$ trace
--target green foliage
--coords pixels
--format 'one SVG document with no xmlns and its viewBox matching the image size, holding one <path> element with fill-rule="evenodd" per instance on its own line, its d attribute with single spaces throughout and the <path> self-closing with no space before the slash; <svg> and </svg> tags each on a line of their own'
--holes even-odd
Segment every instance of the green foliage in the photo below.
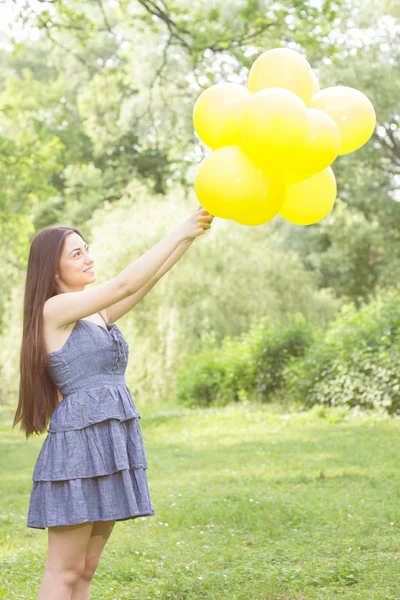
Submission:
<svg viewBox="0 0 400 600">
<path fill-rule="evenodd" d="M 286 322 L 279 326 L 268 323 L 264 320 L 261 329 L 256 331 L 256 335 L 251 333 L 254 345 L 253 349 L 254 353 L 253 358 L 257 366 L 254 381 L 254 389 L 256 396 L 266 401 L 270 398 L 271 394 L 281 387 L 283 368 L 291 358 L 303 356 L 311 341 L 311 329 L 301 315 L 288 315 Z"/>
<path fill-rule="evenodd" d="M 206 345 L 200 353 L 189 356 L 184 365 L 177 374 L 176 398 L 178 402 L 187 406 L 207 406 L 211 405 L 220 406 L 243 399 L 252 385 L 254 374 L 254 362 L 251 355 L 251 349 L 245 339 L 240 342 L 234 341 L 227 337 L 221 348 Z"/>
<path fill-rule="evenodd" d="M 13 53 L 0 49 L 0 288 L 0 314 L 9 321 L 14 315 L 6 300 L 20 291 L 30 239 L 42 227 L 60 222 L 74 224 L 93 236 L 93 247 L 108 238 L 110 246 L 101 249 L 109 278 L 168 231 L 157 223 L 162 220 L 172 226 L 196 205 L 196 199 L 186 192 L 193 187 L 194 167 L 208 151 L 193 132 L 192 113 L 195 100 L 206 87 L 223 80 L 245 84 L 250 66 L 259 52 L 278 45 L 300 49 L 316 69 L 322 87 L 339 84 L 354 86 L 369 95 L 377 111 L 378 125 L 371 141 L 355 153 L 338 157 L 334 164 L 339 198 L 330 216 L 310 227 L 293 226 L 278 217 L 264 227 L 244 229 L 231 222 L 214 244 L 217 219 L 207 244 L 197 242 L 193 260 L 186 258 L 135 311 L 131 321 L 141 338 L 137 392 L 149 397 L 165 389 L 174 394 L 174 370 L 183 364 L 187 355 L 198 351 L 210 331 L 219 346 L 226 336 L 237 336 L 250 329 L 251 322 L 264 316 L 269 322 L 284 323 L 289 313 L 300 312 L 311 325 L 326 328 L 339 306 L 349 298 L 359 306 L 377 286 L 395 285 L 400 279 L 400 205 L 396 188 L 399 171 L 399 91 L 400 39 L 394 2 L 345 2 L 300 0 L 279 2 L 216 0 L 207 5 L 201 0 L 172 0 L 167 3 L 141 2 L 56 2 L 36 8 L 29 0 L 15 7 L 24 30 L 39 27 L 39 36 L 14 43 Z M 2 382 L 16 379 L 12 366 Z M 329 352 L 324 346 L 311 369 Z M 259 390 L 271 386 L 267 375 Z M 136 183 L 147 186 L 136 195 Z M 393 10 L 393 20 L 380 18 Z M 170 201 L 175 193 L 181 205 Z M 392 358 L 379 357 L 383 365 Z"/>
<path fill-rule="evenodd" d="M 177 389 L 177 400 L 186 405 L 218 405 L 251 398 L 263 401 L 280 398 L 300 406 L 310 407 L 316 404 L 354 406 L 383 409 L 390 414 L 400 414 L 400 372 L 398 367 L 400 358 L 400 290 L 390 289 L 359 309 L 352 303 L 344 306 L 340 313 L 325 332 L 319 328 L 312 328 L 299 316 L 288 318 L 287 322 L 279 326 L 273 325 L 262 318 L 249 332 L 234 340 L 227 336 L 219 348 L 211 343 L 199 353 L 190 357 L 178 374 Z"/>
<path fill-rule="evenodd" d="M 319 48 L 319 55 L 325 51 L 334 52 L 334 45 L 326 36 L 336 15 L 326 3 L 320 10 L 307 0 L 270 5 L 266 12 L 264 2 L 253 0 L 238 4 L 235 0 L 213 2 L 206 10 L 203 1 L 170 1 L 166 6 L 142 0 L 130 8 L 124 3 L 100 2 L 83 4 L 77 0 L 57 2 L 38 10 L 29 1 L 22 6 L 15 2 L 16 18 L 27 31 L 34 26 L 40 37 L 33 43 L 15 43 L 14 50 L 8 61 L 9 71 L 4 77 L 4 86 L 14 81 L 18 120 L 27 123 L 41 122 L 42 131 L 55 133 L 63 144 L 64 154 L 60 171 L 73 164 L 94 162 L 96 167 L 112 171 L 121 191 L 133 176 L 139 176 L 149 183 L 155 193 L 166 193 L 168 180 L 191 185 L 194 150 L 199 150 L 192 122 L 192 111 L 195 100 L 204 88 L 221 79 L 239 74 L 243 65 L 249 67 L 249 56 L 259 49 L 295 41 L 299 46 Z M 247 74 L 243 71 L 241 77 L 244 83 Z M 19 98 L 22 91 L 24 102 Z"/>
<path fill-rule="evenodd" d="M 287 322 L 287 313 L 300 312 L 307 322 L 324 326 L 334 318 L 340 304 L 327 290 L 316 290 L 312 276 L 303 266 L 294 253 L 286 253 L 279 242 L 266 235 L 265 228 L 246 228 L 233 221 L 215 218 L 211 229 L 195 240 L 176 265 L 158 281 L 153 289 L 118 323 L 131 348 L 127 379 L 134 394 L 144 402 L 163 396 L 174 398 L 177 371 L 185 362 L 188 355 L 199 352 L 212 334 L 217 346 L 228 336 L 236 337 L 249 330 L 252 323 L 263 317 L 277 325 Z M 153 246 L 185 219 L 196 204 L 195 197 L 185 198 L 181 188 L 175 188 L 167 195 L 149 196 L 146 188 L 136 182 L 130 184 L 121 200 L 107 203 L 104 209 L 96 209 L 81 229 L 91 247 L 96 266 L 96 285 L 109 280 Z M 21 321 L 15 319 L 16 312 L 20 314 L 24 279 L 22 275 L 14 285 L 12 297 L 6 304 L 0 349 L 0 363 L 6 365 L 0 381 L 6 395 L 12 398 L 18 382 L 18 357 L 21 335 Z M 71 168 L 65 172 L 66 193 L 63 198 L 75 220 L 84 218 L 89 202 L 94 206 L 101 193 L 101 175 L 92 164 Z M 27 243 L 22 234 L 15 240 L 22 240 L 24 249 Z"/>
<path fill-rule="evenodd" d="M 0 174 L 3 185 L 0 192 L 0 204 L 7 214 L 28 214 L 35 229 L 59 221 L 83 225 L 98 206 L 119 199 L 126 185 L 134 179 L 145 182 L 151 193 L 166 193 L 175 183 L 192 187 L 194 169 L 206 151 L 193 132 L 192 106 L 203 89 L 221 80 L 245 82 L 255 55 L 270 47 L 289 44 L 305 53 L 318 72 L 322 86 L 341 83 L 362 89 L 373 100 L 380 126 L 370 143 L 352 156 L 339 157 L 335 164 L 339 194 L 345 205 L 338 204 L 331 218 L 309 228 L 282 227 L 286 247 L 301 253 L 305 266 L 316 273 L 315 285 L 333 290 L 337 297 L 365 298 L 378 282 L 389 286 L 398 272 L 398 232 L 400 228 L 400 205 L 391 199 L 393 173 L 398 173 L 398 68 L 399 34 L 380 23 L 368 43 L 355 44 L 351 36 L 343 36 L 350 17 L 362 27 L 372 23 L 358 0 L 351 3 L 326 0 L 318 5 L 308 0 L 267 4 L 257 0 L 242 2 L 216 0 L 206 7 L 203 1 L 172 1 L 165 5 L 141 1 L 131 11 L 125 3 L 100 2 L 89 4 L 75 0 L 52 3 L 39 11 L 29 2 L 14 7 L 24 28 L 39 27 L 38 40 L 15 43 L 12 55 L 0 50 L 0 107 L 1 115 Z M 79 186 L 71 185 L 71 173 L 84 173 L 86 168 L 98 174 L 97 184 L 89 180 L 87 198 Z"/>
<path fill-rule="evenodd" d="M 360 29 L 349 31 L 349 23 L 345 18 L 335 29 L 335 38 L 341 41 L 341 48 L 336 54 L 317 58 L 316 66 L 321 88 L 336 85 L 345 85 L 354 87 L 366 94 L 373 104 L 377 115 L 377 127 L 372 137 L 365 146 L 355 152 L 337 158 L 333 164 L 338 187 L 338 199 L 330 216 L 314 226 L 302 229 L 282 224 L 286 245 L 299 251 L 306 265 L 317 274 L 320 286 L 331 288 L 338 297 L 345 297 L 358 303 L 366 300 L 377 284 L 383 286 L 396 285 L 400 278 L 400 198 L 398 190 L 398 178 L 400 174 L 400 118 L 398 97 L 400 93 L 400 31 L 397 20 L 388 16 L 382 17 L 393 4 L 375 0 L 367 4 L 358 0 L 351 0 L 353 25 L 357 24 Z M 370 26 L 380 17 L 376 26 Z"/>
<path fill-rule="evenodd" d="M 319 334 L 305 356 L 288 364 L 283 373 L 283 393 L 295 401 L 307 405 L 319 404 L 377 407 L 383 407 L 391 414 L 400 412 L 400 372 L 398 367 L 400 356 L 400 290 L 391 289 L 385 293 L 379 293 L 374 300 L 358 309 L 353 303 L 345 306 L 325 334 Z"/>
<path fill-rule="evenodd" d="M 379 266 L 384 257 L 385 250 L 383 246 L 382 231 L 378 220 L 373 214 L 369 219 L 361 212 L 354 209 L 350 201 L 346 202 L 337 199 L 334 215 L 319 224 L 314 247 L 310 249 L 307 259 L 312 268 L 319 274 L 319 284 L 323 287 L 330 287 L 336 292 L 337 296 L 355 300 L 357 302 L 366 297 L 379 282 Z M 390 198 L 387 202 L 394 202 Z"/>
<path fill-rule="evenodd" d="M 294 315 L 289 317 L 285 325 L 273 325 L 264 318 L 253 324 L 249 332 L 233 339 L 228 335 L 223 341 L 221 347 L 213 346 L 211 337 L 200 353 L 190 356 L 178 374 L 176 397 L 178 402 L 190 406 L 223 405 L 233 401 L 242 401 L 251 397 L 265 402 L 271 399 L 271 395 L 280 387 L 283 368 L 290 358 L 302 356 L 311 342 L 311 330 L 301 315 Z"/>
</svg>

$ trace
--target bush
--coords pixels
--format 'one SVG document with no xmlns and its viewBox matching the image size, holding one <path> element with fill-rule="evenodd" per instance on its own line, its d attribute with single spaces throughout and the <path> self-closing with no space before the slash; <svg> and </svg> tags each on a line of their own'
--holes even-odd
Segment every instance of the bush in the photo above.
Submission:
<svg viewBox="0 0 400 600">
<path fill-rule="evenodd" d="M 286 326 L 273 325 L 264 318 L 253 324 L 249 332 L 234 339 L 227 335 L 219 348 L 214 346 L 212 342 L 205 347 L 202 352 L 191 356 L 177 374 L 176 398 L 178 402 L 187 405 L 224 405 L 233 401 L 242 401 L 250 398 L 268 402 L 272 393 L 280 387 L 283 367 L 292 356 L 302 356 L 312 340 L 311 331 L 302 315 L 289 316 Z"/>
<path fill-rule="evenodd" d="M 324 404 L 334 405 L 345 404 L 349 406 L 362 405 L 368 408 L 383 407 L 390 413 L 400 413 L 400 376 L 398 367 L 400 355 L 400 291 L 391 289 L 384 294 L 379 294 L 370 304 L 362 306 L 358 311 L 354 304 L 346 305 L 324 335 L 319 335 L 304 357 L 288 362 L 283 371 L 283 391 L 291 400 L 309 406 L 316 404 Z"/>
<path fill-rule="evenodd" d="M 257 396 L 262 400 L 266 401 L 273 392 L 281 387 L 283 368 L 292 357 L 303 356 L 312 339 L 311 330 L 300 314 L 296 316 L 289 316 L 287 324 L 283 326 L 273 326 L 262 319 L 259 327 L 255 331 L 253 349 L 253 355 L 256 366 L 253 385 Z"/>
</svg>

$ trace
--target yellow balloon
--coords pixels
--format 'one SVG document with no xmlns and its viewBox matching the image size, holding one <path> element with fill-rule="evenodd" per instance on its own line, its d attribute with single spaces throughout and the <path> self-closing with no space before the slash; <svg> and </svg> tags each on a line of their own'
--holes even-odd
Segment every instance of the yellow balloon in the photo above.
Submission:
<svg viewBox="0 0 400 600">
<path fill-rule="evenodd" d="M 239 123 L 246 107 L 253 94 L 249 91 L 249 95 L 245 99 L 233 104 L 231 108 L 227 113 L 218 142 L 218 148 L 220 147 L 232 145 L 240 145 Z"/>
<path fill-rule="evenodd" d="M 238 144 L 239 140 L 237 129 L 239 121 L 246 104 L 246 100 L 250 99 L 253 95 L 247 88 L 241 85 L 232 83 L 221 83 L 212 86 L 207 89 L 200 95 L 195 104 L 193 112 L 193 121 L 195 129 L 204 143 L 211 148 L 214 149 L 227 145 L 233 145 Z"/>
<path fill-rule="evenodd" d="M 287 159 L 287 155 L 299 149 L 305 142 L 308 130 L 307 114 L 304 102 L 291 91 L 280 88 L 271 88 L 256 92 L 248 102 L 239 124 L 239 129 L 241 144 L 245 152 L 254 160 L 256 164 L 263 167 L 270 164 L 280 169 Z"/>
<path fill-rule="evenodd" d="M 284 201 L 279 213 L 283 217 L 289 222 L 300 225 L 308 225 L 313 224 L 319 221 L 329 214 L 335 202 L 337 189 L 335 177 L 331 167 L 329 167 L 315 174 L 311 178 L 296 184 L 287 186 Z"/>
<path fill-rule="evenodd" d="M 339 129 L 341 139 L 339 155 L 347 154 L 356 150 L 363 146 L 371 136 L 374 130 L 376 122 L 376 117 L 374 107 L 368 98 L 360 91 L 350 87 L 344 86 L 333 86 L 319 91 L 312 99 L 311 106 L 320 110 L 328 114 L 336 123 Z"/>
<path fill-rule="evenodd" d="M 194 183 L 195 192 L 200 203 L 207 211 L 217 217 L 231 219 L 244 215 L 254 209 L 264 200 L 268 193 L 269 183 L 267 176 L 245 155 L 239 146 L 227 146 L 211 152 L 200 164 Z"/>
<path fill-rule="evenodd" d="M 288 159 L 283 168 L 283 172 L 287 184 L 289 185 L 303 181 L 319 171 L 324 169 L 331 165 L 338 155 L 340 144 L 340 135 L 338 127 L 331 117 L 318 109 L 311 108 L 306 111 L 308 123 L 308 134 L 305 142 L 299 151 L 292 156 L 288 156 Z"/>
<path fill-rule="evenodd" d="M 246 214 L 241 216 L 235 216 L 234 219 L 238 223 L 249 226 L 257 226 L 268 222 L 278 214 L 284 200 L 285 194 L 285 184 L 283 176 L 277 171 L 271 171 L 268 173 L 263 172 L 266 176 L 268 181 L 268 188 L 266 196 L 257 207 Z"/>
<path fill-rule="evenodd" d="M 254 93 L 267 88 L 284 88 L 296 94 L 308 105 L 311 100 L 313 92 L 313 83 L 312 70 L 307 60 L 299 52 L 286 48 L 275 48 L 265 52 L 258 57 L 253 64 L 250 70 L 248 84 L 249 89 Z"/>
</svg>

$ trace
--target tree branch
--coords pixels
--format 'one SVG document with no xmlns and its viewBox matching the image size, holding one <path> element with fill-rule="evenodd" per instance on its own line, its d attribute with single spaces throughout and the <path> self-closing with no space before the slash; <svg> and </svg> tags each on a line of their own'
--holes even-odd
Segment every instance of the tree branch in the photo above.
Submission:
<svg viewBox="0 0 400 600">
<path fill-rule="evenodd" d="M 385 129 L 390 140 L 392 144 L 392 150 L 395 156 L 399 159 L 400 159 L 400 147 L 395 137 L 394 138 L 394 133 L 392 129 L 390 128 L 385 128 Z"/>
<path fill-rule="evenodd" d="M 171 35 L 177 39 L 189 52 L 192 52 L 192 48 L 184 38 L 178 33 L 178 29 L 174 21 L 153 2 L 150 0 L 137 0 L 149 13 L 157 17 L 165 23 Z M 186 31 L 181 31 L 184 33 L 191 33 Z"/>
<path fill-rule="evenodd" d="M 102 0 L 96 0 L 102 14 L 104 22 L 108 31 L 113 35 L 115 35 L 113 30 L 108 20 L 104 7 Z"/>
<path fill-rule="evenodd" d="M 257 30 L 249 34 L 246 32 L 241 37 L 237 37 L 231 38 L 224 40 L 220 40 L 208 46 L 211 51 L 216 52 L 225 51 L 232 47 L 236 47 L 247 43 L 263 33 L 272 26 L 275 24 L 272 22 L 268 22 L 261 27 Z"/>
<path fill-rule="evenodd" d="M 393 132 L 385 127 L 386 132 L 388 137 L 392 143 L 391 143 L 384 137 L 379 136 L 375 131 L 372 136 L 381 144 L 386 148 L 391 151 L 394 158 L 395 164 L 400 164 L 400 148 L 397 142 L 394 137 Z"/>
</svg>

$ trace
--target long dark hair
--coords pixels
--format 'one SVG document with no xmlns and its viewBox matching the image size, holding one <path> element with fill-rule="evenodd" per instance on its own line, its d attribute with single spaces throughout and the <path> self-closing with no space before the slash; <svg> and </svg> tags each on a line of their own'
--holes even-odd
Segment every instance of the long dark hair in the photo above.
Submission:
<svg viewBox="0 0 400 600">
<path fill-rule="evenodd" d="M 24 295 L 23 322 L 23 330 L 20 357 L 20 380 L 18 404 L 13 423 L 12 430 L 20 420 L 22 429 L 27 439 L 35 433 L 41 435 L 47 428 L 48 421 L 61 399 L 61 395 L 57 387 L 51 379 L 47 370 L 48 359 L 43 332 L 43 308 L 46 300 L 60 293 L 55 277 L 62 253 L 66 236 L 73 232 L 77 233 L 85 240 L 80 229 L 63 225 L 48 227 L 38 232 L 31 243 L 28 261 Z"/>
</svg>

